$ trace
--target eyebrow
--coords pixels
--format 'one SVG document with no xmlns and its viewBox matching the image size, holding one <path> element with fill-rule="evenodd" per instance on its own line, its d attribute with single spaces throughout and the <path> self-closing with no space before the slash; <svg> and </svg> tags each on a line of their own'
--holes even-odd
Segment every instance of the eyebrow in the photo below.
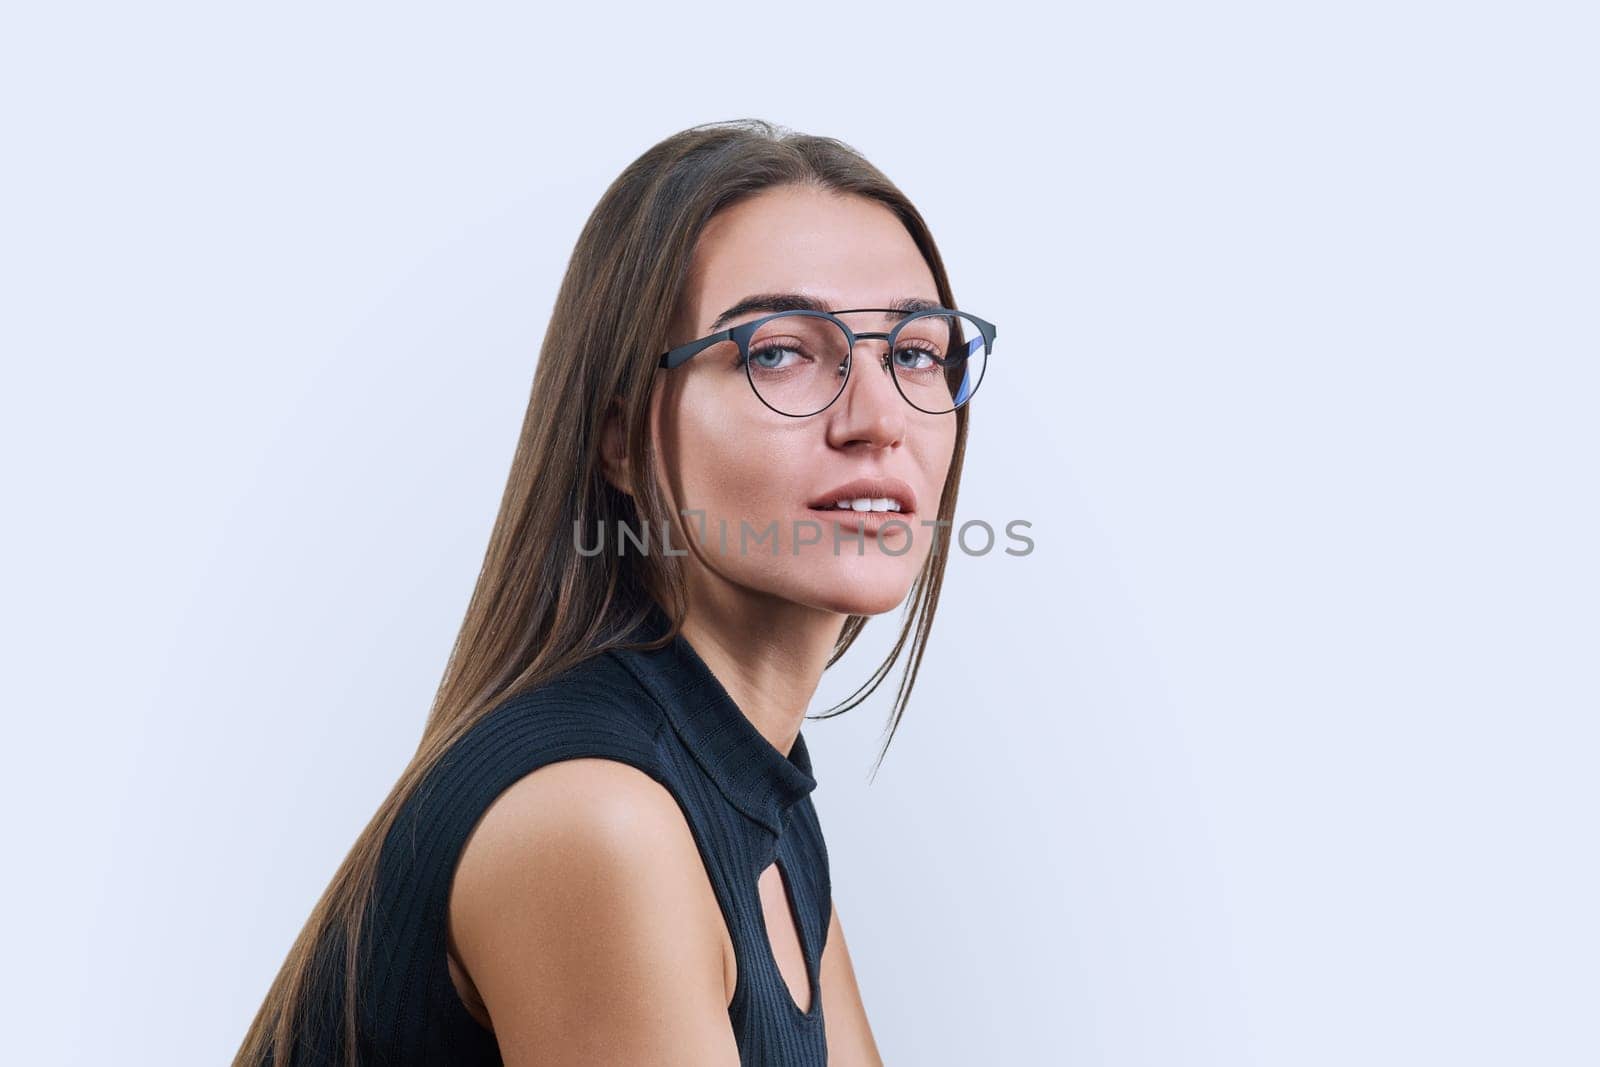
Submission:
<svg viewBox="0 0 1600 1067">
<path fill-rule="evenodd" d="M 798 292 L 772 292 L 747 296 L 721 313 L 710 326 L 710 332 L 718 332 L 733 319 L 755 312 L 775 312 L 796 310 L 831 311 L 824 302 L 810 295 Z M 892 301 L 884 306 L 901 317 L 918 311 L 939 307 L 939 303 L 922 298 L 908 297 Z"/>
</svg>

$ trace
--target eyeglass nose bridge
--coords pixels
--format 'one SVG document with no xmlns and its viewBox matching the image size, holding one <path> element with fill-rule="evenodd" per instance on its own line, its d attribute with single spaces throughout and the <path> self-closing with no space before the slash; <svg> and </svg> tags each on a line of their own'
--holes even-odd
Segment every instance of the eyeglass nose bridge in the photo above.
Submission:
<svg viewBox="0 0 1600 1067">
<path fill-rule="evenodd" d="M 861 332 L 851 331 L 850 336 L 856 341 L 871 339 L 881 339 L 888 340 L 891 336 L 891 332 Z"/>
<path fill-rule="evenodd" d="M 894 332 L 857 332 L 845 327 L 850 343 L 846 358 L 847 365 L 853 363 L 855 346 L 857 342 L 864 340 L 882 339 L 888 341 L 892 336 Z M 880 362 L 886 366 L 892 354 L 886 352 L 883 358 Z"/>
<path fill-rule="evenodd" d="M 856 344 L 863 340 L 875 340 L 879 339 L 887 341 L 892 337 L 893 332 L 856 332 L 840 321 L 846 333 L 849 343 L 844 362 L 841 366 L 842 376 L 845 380 L 840 383 L 839 390 L 824 408 L 832 407 L 844 393 L 846 383 L 854 370 L 854 355 Z M 887 373 L 892 373 L 889 366 L 892 359 L 892 350 L 886 350 L 882 358 L 877 361 Z M 896 382 L 895 391 L 909 403 Z"/>
<path fill-rule="evenodd" d="M 824 408 L 814 414 L 833 406 L 845 392 L 845 384 L 853 373 L 855 348 L 857 343 L 863 340 L 890 340 L 895 331 L 883 332 L 859 332 L 852 330 L 845 324 L 840 322 L 846 333 L 849 345 L 841 368 L 845 381 L 840 383 L 839 390 Z M 893 357 L 892 348 L 888 348 L 878 362 L 887 373 L 892 373 L 889 367 Z M 898 383 L 895 383 L 895 391 L 909 404 L 909 398 L 906 398 Z"/>
</svg>

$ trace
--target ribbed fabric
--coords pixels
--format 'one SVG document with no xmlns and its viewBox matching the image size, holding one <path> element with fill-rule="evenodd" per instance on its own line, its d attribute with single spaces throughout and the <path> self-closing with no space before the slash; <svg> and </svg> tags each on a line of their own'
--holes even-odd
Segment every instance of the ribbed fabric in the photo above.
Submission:
<svg viewBox="0 0 1600 1067">
<path fill-rule="evenodd" d="M 766 742 L 682 634 L 658 651 L 614 650 L 590 658 L 533 691 L 509 699 L 489 713 L 452 747 L 403 807 L 382 848 L 371 918 L 371 955 L 363 980 L 362 1065 L 501 1065 L 494 1037 L 469 1014 L 450 980 L 445 957 L 448 892 L 467 836 L 496 797 L 525 775 L 554 761 L 583 757 L 610 758 L 637 767 L 665 786 L 677 800 L 691 828 L 734 944 L 738 979 L 728 1013 L 742 1064 L 810 1066 L 827 1063 L 818 969 L 831 913 L 831 887 L 825 843 L 811 797 L 816 784 L 803 737 L 798 735 L 788 757 Z M 809 1010 L 800 1011 L 772 955 L 757 887 L 758 876 L 776 861 L 792 901 L 810 982 Z M 336 1000 L 323 988 L 312 1042 L 326 1052 L 339 1049 Z M 648 620 L 627 639 L 638 643 L 666 632 L 670 623 L 653 603 Z M 295 1063 L 340 1062 L 303 1055 Z"/>
</svg>

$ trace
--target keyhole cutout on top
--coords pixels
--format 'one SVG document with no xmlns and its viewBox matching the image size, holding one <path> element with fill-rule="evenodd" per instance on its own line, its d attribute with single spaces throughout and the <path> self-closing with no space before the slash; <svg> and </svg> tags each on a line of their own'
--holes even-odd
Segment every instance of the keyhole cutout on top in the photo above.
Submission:
<svg viewBox="0 0 1600 1067">
<path fill-rule="evenodd" d="M 758 877 L 758 890 L 770 953 L 787 987 L 795 1008 L 803 1014 L 810 1011 L 810 981 L 798 921 L 788 894 L 787 881 L 778 862 L 774 861 Z"/>
</svg>

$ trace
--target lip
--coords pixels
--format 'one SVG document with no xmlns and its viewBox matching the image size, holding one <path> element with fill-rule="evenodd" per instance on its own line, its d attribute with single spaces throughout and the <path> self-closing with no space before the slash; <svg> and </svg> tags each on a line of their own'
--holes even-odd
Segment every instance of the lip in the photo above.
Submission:
<svg viewBox="0 0 1600 1067">
<path fill-rule="evenodd" d="M 911 524 L 908 518 L 910 512 L 875 511 L 861 512 L 836 509 L 811 509 L 811 514 L 852 534 L 861 534 L 877 538 L 891 521 L 898 521 L 908 528 Z M 889 532 L 910 536 L 909 529 L 903 531 L 897 528 Z"/>
<path fill-rule="evenodd" d="M 870 477 L 856 479 L 839 485 L 828 491 L 814 497 L 808 505 L 811 509 L 841 516 L 868 517 L 876 515 L 892 516 L 903 516 L 912 514 L 918 509 L 914 492 L 906 482 L 890 477 Z M 845 510 L 837 508 L 837 502 L 842 499 L 879 498 L 891 498 L 900 502 L 902 510 L 881 512 Z"/>
</svg>

